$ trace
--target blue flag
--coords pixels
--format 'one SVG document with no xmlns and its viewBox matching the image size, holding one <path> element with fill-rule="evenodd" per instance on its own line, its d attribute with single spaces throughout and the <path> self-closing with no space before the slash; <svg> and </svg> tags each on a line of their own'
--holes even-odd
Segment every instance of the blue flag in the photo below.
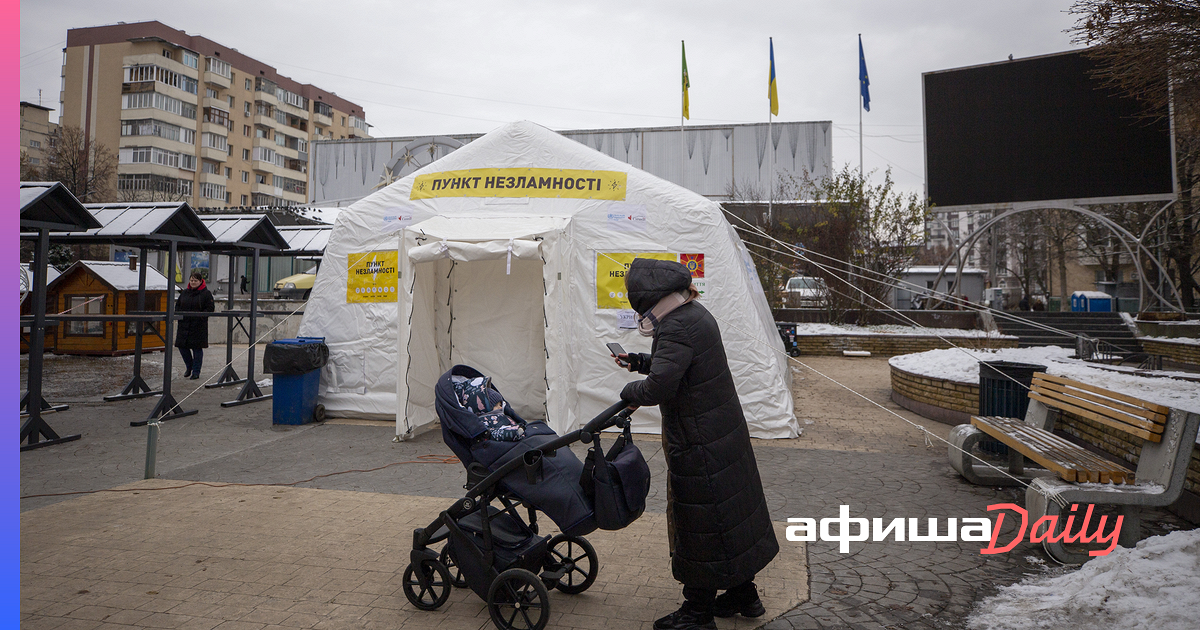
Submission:
<svg viewBox="0 0 1200 630">
<path fill-rule="evenodd" d="M 870 100 L 869 87 L 870 83 L 861 41 L 861 34 L 859 40 L 860 68 L 859 69 L 860 91 L 863 107 L 866 111 L 870 112 Z"/>
</svg>

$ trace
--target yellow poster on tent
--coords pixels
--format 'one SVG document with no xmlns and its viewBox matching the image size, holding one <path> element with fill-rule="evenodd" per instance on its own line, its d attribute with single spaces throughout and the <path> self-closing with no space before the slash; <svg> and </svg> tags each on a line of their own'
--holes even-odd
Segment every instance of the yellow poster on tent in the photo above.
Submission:
<svg viewBox="0 0 1200 630">
<path fill-rule="evenodd" d="M 347 303 L 397 302 L 398 272 L 398 252 L 393 249 L 383 251 L 350 253 L 348 257 Z"/>
<path fill-rule="evenodd" d="M 480 168 L 418 175 L 413 181 L 410 197 L 411 200 L 452 197 L 482 197 L 591 199 L 621 201 L 626 197 L 627 173 L 617 171 L 534 168 Z"/>
<path fill-rule="evenodd" d="M 596 264 L 597 309 L 631 309 L 625 290 L 625 277 L 626 271 L 635 257 L 674 261 L 679 261 L 679 255 L 675 253 L 611 253 L 597 252 Z"/>
</svg>

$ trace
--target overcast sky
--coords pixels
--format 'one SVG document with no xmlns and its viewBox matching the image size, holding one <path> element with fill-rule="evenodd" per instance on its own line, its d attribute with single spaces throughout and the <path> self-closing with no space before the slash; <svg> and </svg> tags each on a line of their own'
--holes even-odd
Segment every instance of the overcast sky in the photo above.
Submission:
<svg viewBox="0 0 1200 630">
<path fill-rule="evenodd" d="M 859 164 L 858 36 L 861 32 L 870 79 L 871 111 L 863 114 L 866 170 L 893 168 L 893 176 L 904 190 L 924 191 L 921 73 L 1070 50 L 1071 0 L 859 0 L 829 1 L 544 0 L 451 2 L 391 0 L 281 0 L 182 2 L 127 0 L 40 0 L 21 4 L 21 99 L 57 106 L 62 55 L 67 29 L 152 19 L 195 35 L 201 35 L 276 67 L 280 74 L 324 88 L 364 107 L 374 137 L 485 132 L 512 120 L 529 119 L 555 130 L 678 125 L 680 120 L 680 40 L 686 41 L 690 83 L 690 125 L 767 121 L 768 36 L 774 38 L 780 121 L 833 121 L 835 166 Z"/>
</svg>

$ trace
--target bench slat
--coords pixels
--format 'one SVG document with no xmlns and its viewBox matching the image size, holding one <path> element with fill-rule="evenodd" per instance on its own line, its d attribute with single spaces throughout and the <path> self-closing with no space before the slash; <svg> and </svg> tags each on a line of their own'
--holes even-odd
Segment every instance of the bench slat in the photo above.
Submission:
<svg viewBox="0 0 1200 630">
<path fill-rule="evenodd" d="M 1008 418 L 972 416 L 971 423 L 992 437 L 1013 448 L 1027 458 L 1054 472 L 1067 481 L 1078 482 L 1133 483 L 1133 472 L 1119 465 L 1104 459 L 1052 433 L 1027 425 L 1022 421 Z"/>
<path fill-rule="evenodd" d="M 1161 442 L 1161 435 L 1152 433 L 1126 424 L 1067 402 L 1046 397 L 1037 391 L 1031 391 L 1028 398 L 1036 400 L 1053 407 L 1063 409 L 1113 428 L 1118 429 L 1147 441 L 1156 442 Z"/>
<path fill-rule="evenodd" d="M 1037 372 L 1033 377 L 1082 389 L 1131 404 L 1161 415 L 1165 418 L 1171 411 L 1168 407 L 1136 398 L 1132 396 L 1109 390 L 1063 377 L 1050 375 L 1045 373 Z"/>
<path fill-rule="evenodd" d="M 1075 393 L 1055 385 L 1047 385 L 1041 388 L 1037 387 L 1032 390 L 1044 396 L 1090 410 L 1118 422 L 1126 424 L 1156 434 L 1162 434 L 1163 426 L 1145 418 L 1134 416 L 1082 397 L 1077 397 Z"/>
<path fill-rule="evenodd" d="M 1025 441 L 1031 446 L 1036 447 L 1042 452 L 1063 462 L 1068 462 L 1078 468 L 1076 472 L 1077 481 L 1081 473 L 1086 472 L 1089 481 L 1107 482 L 1114 477 L 1123 480 L 1120 467 L 1056 435 L 1025 425 L 1021 422 L 1013 422 L 1003 426 L 1006 432 Z"/>
<path fill-rule="evenodd" d="M 1092 392 L 1075 387 L 1035 378 L 1032 389 L 1044 389 L 1058 392 L 1096 404 L 1100 406 L 1143 419 L 1158 426 L 1166 423 L 1166 415 L 1155 412 Z"/>
</svg>

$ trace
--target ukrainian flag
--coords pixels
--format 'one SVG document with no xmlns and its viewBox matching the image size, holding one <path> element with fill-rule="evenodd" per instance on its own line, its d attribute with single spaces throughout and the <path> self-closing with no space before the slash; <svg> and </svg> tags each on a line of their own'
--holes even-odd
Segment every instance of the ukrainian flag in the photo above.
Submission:
<svg viewBox="0 0 1200 630">
<path fill-rule="evenodd" d="M 686 49 L 684 44 L 681 40 L 682 54 L 682 88 L 683 92 L 682 107 L 682 116 L 686 119 L 690 120 L 689 109 L 689 101 L 688 90 L 690 86 L 686 58 Z"/>
<path fill-rule="evenodd" d="M 770 113 L 778 117 L 778 101 L 775 68 L 773 50 L 773 40 L 769 38 L 770 44 L 770 65 L 769 88 L 768 93 L 770 104 Z"/>
</svg>

